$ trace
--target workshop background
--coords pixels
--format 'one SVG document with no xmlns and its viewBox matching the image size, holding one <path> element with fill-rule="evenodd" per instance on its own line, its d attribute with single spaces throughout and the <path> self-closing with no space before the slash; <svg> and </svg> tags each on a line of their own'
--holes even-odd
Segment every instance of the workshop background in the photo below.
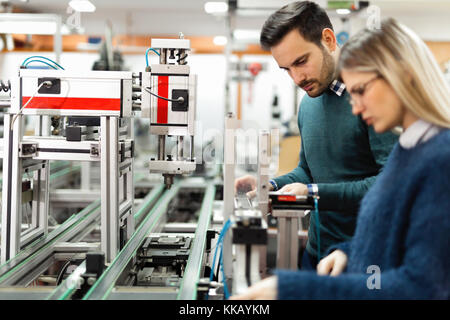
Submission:
<svg viewBox="0 0 450 320">
<path fill-rule="evenodd" d="M 0 140 L 2 201 L 0 283 L 0 299 L 199 299 L 203 298 L 222 299 L 227 296 L 225 284 L 211 280 L 215 274 L 230 274 L 231 266 L 237 259 L 231 259 L 231 243 L 223 236 L 230 227 L 226 213 L 233 212 L 235 204 L 241 201 L 239 210 L 253 208 L 250 200 L 242 197 L 235 202 L 234 180 L 246 173 L 258 174 L 260 186 L 269 186 L 268 178 L 287 173 L 298 165 L 301 146 L 296 114 L 304 93 L 277 64 L 270 53 L 259 48 L 259 36 L 261 27 L 270 14 L 291 1 L 277 0 L 236 0 L 220 1 L 192 0 L 0 0 Z M 9 79 L 19 80 L 12 85 L 28 86 L 31 95 L 42 75 L 49 71 L 48 61 L 56 62 L 65 69 L 58 71 L 59 76 L 76 87 L 73 74 L 85 73 L 91 81 L 93 70 L 129 71 L 114 77 L 128 82 L 128 118 L 116 115 L 121 121 L 110 126 L 103 113 L 95 124 L 72 122 L 55 114 L 55 110 L 43 115 L 17 111 L 22 102 L 7 83 Z M 347 1 L 319 0 L 315 2 L 327 10 L 340 46 L 363 27 L 379 23 L 380 19 L 393 17 L 413 30 L 426 42 L 450 84 L 450 0 L 391 0 Z M 144 107 L 150 108 L 150 88 L 142 85 L 142 79 L 151 77 L 147 64 L 167 67 L 172 72 L 168 76 L 179 76 L 184 65 L 163 63 L 157 50 L 150 50 L 154 39 L 164 48 L 188 50 L 186 82 L 182 89 L 195 103 L 195 116 L 183 123 L 184 127 L 196 126 L 196 134 L 174 134 L 150 129 L 150 116 L 142 116 Z M 264 268 L 275 265 L 277 240 L 277 220 L 269 218 L 267 230 L 261 226 L 268 215 L 268 193 L 259 198 L 267 210 L 243 219 L 258 223 L 252 245 L 261 245 L 259 234 L 267 235 L 267 264 L 252 268 Z M 291 236 L 304 248 L 307 239 L 308 217 L 302 216 Z M 250 135 L 248 139 L 226 140 L 226 126 L 233 129 L 239 128 Z M 239 286 L 251 282 L 242 263 L 234 280 Z M 232 150 L 243 161 L 234 166 L 224 162 L 226 152 Z M 251 256 L 241 243 L 234 243 L 237 256 Z M 10 108 L 20 118 L 15 124 L 20 130 L 6 130 L 15 123 Z M 312 203 L 302 203 L 302 212 L 315 209 Z M 256 162 L 268 154 L 272 156 L 270 163 Z M 236 231 L 246 238 L 248 224 Z M 224 263 L 214 254 L 223 247 Z M 69 128 L 80 136 L 68 139 Z M 25 63 L 30 56 L 40 56 L 37 61 Z M 109 90 L 107 95 L 117 97 L 117 90 Z M 260 248 L 253 247 L 252 255 L 258 256 Z M 98 251 L 108 248 L 106 259 Z M 59 80 L 50 78 L 50 88 Z M 120 133 L 107 135 L 105 129 Z M 186 49 L 185 39 L 189 40 L 190 50 Z M 95 96 L 97 87 L 93 86 L 91 94 Z M 148 105 L 143 105 L 146 94 Z M 228 116 L 231 112 L 237 121 Z"/>
</svg>

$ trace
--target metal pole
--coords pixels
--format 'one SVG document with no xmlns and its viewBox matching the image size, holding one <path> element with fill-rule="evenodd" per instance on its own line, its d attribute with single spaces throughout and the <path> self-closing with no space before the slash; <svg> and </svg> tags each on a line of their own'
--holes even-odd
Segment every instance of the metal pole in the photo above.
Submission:
<svg viewBox="0 0 450 320">
<path fill-rule="evenodd" d="M 270 141 L 271 137 L 269 131 L 264 130 L 260 132 L 258 139 L 258 165 L 257 186 L 258 200 L 259 208 L 262 214 L 263 218 L 267 221 L 268 208 L 268 195 L 269 175 L 269 171 L 271 151 Z"/>
<path fill-rule="evenodd" d="M 224 223 L 231 217 L 234 211 L 234 202 L 235 194 L 234 190 L 235 172 L 235 130 L 237 127 L 237 122 L 233 113 L 228 113 L 225 119 L 224 156 L 224 163 L 223 167 L 224 173 L 224 198 L 223 213 Z M 223 249 L 224 272 L 227 283 L 231 283 L 232 275 L 233 271 L 232 254 L 231 232 L 228 232 L 224 238 Z"/>
<path fill-rule="evenodd" d="M 119 250 L 119 191 L 118 182 L 119 178 L 118 173 L 118 119 L 114 117 L 101 117 L 101 246 L 102 250 L 105 254 L 105 261 L 108 263 L 114 259 Z"/>
<path fill-rule="evenodd" d="M 158 138 L 158 160 L 165 160 L 165 135 L 159 135 Z"/>
<path fill-rule="evenodd" d="M 189 160 L 191 160 L 191 162 L 194 158 L 194 153 L 195 147 L 194 140 L 194 136 L 191 136 L 190 139 L 191 140 L 190 143 L 190 155 Z"/>
<path fill-rule="evenodd" d="M 85 190 L 89 190 L 90 188 L 90 173 L 91 163 L 87 161 L 83 161 L 81 164 L 81 189 Z"/>
<path fill-rule="evenodd" d="M 267 223 L 267 217 L 269 209 L 269 187 L 269 172 L 271 152 L 271 136 L 268 130 L 264 130 L 260 132 L 258 139 L 258 166 L 257 185 L 258 205 L 262 215 L 262 217 Z M 260 254 L 259 265 L 260 274 L 263 279 L 266 275 L 267 263 L 267 246 L 260 246 L 259 250 Z"/>
<path fill-rule="evenodd" d="M 182 136 L 178 136 L 177 139 L 177 159 L 178 161 L 182 161 L 183 159 L 183 149 L 184 137 Z"/>
<path fill-rule="evenodd" d="M 18 116 L 14 124 L 14 129 L 11 131 L 11 122 L 14 114 L 4 114 L 4 137 L 3 176 L 2 199 L 2 217 L 1 240 L 1 264 L 12 258 L 18 253 L 20 246 L 21 222 L 22 218 L 21 205 L 22 192 L 21 188 L 22 176 L 22 161 L 19 157 L 19 143 L 21 139 L 22 126 L 23 122 L 22 116 Z"/>
</svg>

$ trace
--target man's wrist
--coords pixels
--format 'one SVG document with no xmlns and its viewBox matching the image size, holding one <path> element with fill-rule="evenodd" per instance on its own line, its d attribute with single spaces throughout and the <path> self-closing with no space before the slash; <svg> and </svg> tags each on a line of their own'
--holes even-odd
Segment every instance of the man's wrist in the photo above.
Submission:
<svg viewBox="0 0 450 320">
<path fill-rule="evenodd" d="M 315 196 L 317 197 L 319 195 L 318 188 L 317 184 L 307 184 L 308 191 L 308 195 L 311 196 Z"/>
<path fill-rule="evenodd" d="M 272 186 L 273 187 L 273 191 L 277 191 L 278 189 L 278 187 L 275 181 L 271 179 L 270 181 L 269 179 L 269 182 Z"/>
</svg>

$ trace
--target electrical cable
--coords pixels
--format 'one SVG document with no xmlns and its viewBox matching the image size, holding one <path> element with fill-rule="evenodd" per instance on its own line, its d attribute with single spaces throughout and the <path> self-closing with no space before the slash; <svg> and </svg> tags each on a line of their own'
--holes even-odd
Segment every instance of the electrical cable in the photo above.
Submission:
<svg viewBox="0 0 450 320">
<path fill-rule="evenodd" d="M 160 55 L 160 54 L 156 49 L 152 48 L 148 48 L 146 51 L 145 55 L 146 59 L 146 65 L 148 68 L 149 64 L 148 59 L 148 55 L 149 51 L 151 51 L 155 52 L 159 57 Z"/>
<path fill-rule="evenodd" d="M 213 264 L 211 270 L 210 277 L 210 281 L 214 280 L 213 279 L 213 274 L 216 261 L 217 253 L 219 248 L 221 247 L 223 238 L 224 237 L 224 233 L 228 230 L 228 226 L 230 222 L 230 220 L 228 220 L 224 225 L 219 235 L 218 241 L 217 242 L 213 259 Z"/>
<path fill-rule="evenodd" d="M 10 91 L 11 87 L 11 84 L 9 79 L 7 82 L 4 83 L 1 79 L 0 81 L 0 90 L 4 90 L 2 91 L 6 92 Z"/>
<path fill-rule="evenodd" d="M 71 260 L 67 260 L 61 269 L 57 277 L 56 281 L 56 285 L 60 285 L 63 279 L 63 277 L 68 268 L 71 263 Z"/>
<path fill-rule="evenodd" d="M 38 92 L 43 85 L 50 86 L 52 86 L 52 82 L 50 81 L 43 81 L 38 87 L 37 89 L 26 103 L 27 104 L 23 105 L 17 114 L 13 116 L 11 123 L 10 130 L 12 131 L 14 123 L 16 119 L 22 112 L 24 108 L 28 105 Z"/>
<path fill-rule="evenodd" d="M 228 290 L 228 286 L 227 286 L 225 274 L 224 268 L 223 257 L 222 250 L 223 252 L 223 246 L 221 252 L 219 259 L 221 269 L 223 278 L 224 292 L 225 300 L 228 300 L 230 295 Z"/>
<path fill-rule="evenodd" d="M 165 100 L 171 102 L 175 102 L 182 103 L 184 102 L 184 98 L 182 97 L 181 96 L 176 99 L 170 99 L 163 97 L 160 96 L 150 91 L 152 89 L 149 87 L 145 87 L 145 90 L 152 95 L 160 99 Z"/>
<path fill-rule="evenodd" d="M 29 63 L 34 62 L 38 62 L 43 63 L 47 65 L 56 70 L 59 70 L 56 67 L 44 61 L 40 60 L 31 60 L 27 62 L 25 66 L 26 67 L 28 67 Z"/>
<path fill-rule="evenodd" d="M 223 244 L 224 238 L 227 232 L 231 225 L 231 220 L 227 220 L 219 236 L 219 238 L 217 242 L 216 248 L 213 259 L 213 263 L 210 274 L 210 281 L 212 281 L 213 280 L 215 264 L 216 262 L 217 252 L 220 246 L 220 250 L 219 261 L 218 266 L 220 266 L 220 270 L 222 271 L 224 290 L 225 299 L 228 299 L 229 295 L 228 286 L 227 286 L 225 274 L 223 266 Z"/>
<path fill-rule="evenodd" d="M 318 205 L 318 201 L 317 197 L 314 197 L 315 211 L 316 228 L 317 244 L 317 251 L 318 263 L 321 259 L 320 246 L 320 225 L 319 214 Z"/>
<path fill-rule="evenodd" d="M 43 56 L 33 56 L 29 57 L 23 61 L 22 66 L 24 66 L 25 62 L 26 62 L 30 59 L 34 58 L 38 58 L 46 60 L 51 62 L 63 70 L 66 70 L 63 67 L 51 59 L 48 58 Z"/>
</svg>

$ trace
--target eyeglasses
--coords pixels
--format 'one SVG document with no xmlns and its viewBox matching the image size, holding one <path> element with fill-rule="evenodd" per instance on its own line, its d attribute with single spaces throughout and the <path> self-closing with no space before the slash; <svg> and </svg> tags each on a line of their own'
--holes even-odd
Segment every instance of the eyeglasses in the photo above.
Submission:
<svg viewBox="0 0 450 320">
<path fill-rule="evenodd" d="M 352 88 L 349 92 L 351 96 L 349 102 L 353 107 L 357 102 L 359 103 L 365 92 L 368 88 L 369 84 L 373 83 L 376 80 L 382 78 L 382 75 L 378 75 L 366 82 L 356 86 Z"/>
</svg>

